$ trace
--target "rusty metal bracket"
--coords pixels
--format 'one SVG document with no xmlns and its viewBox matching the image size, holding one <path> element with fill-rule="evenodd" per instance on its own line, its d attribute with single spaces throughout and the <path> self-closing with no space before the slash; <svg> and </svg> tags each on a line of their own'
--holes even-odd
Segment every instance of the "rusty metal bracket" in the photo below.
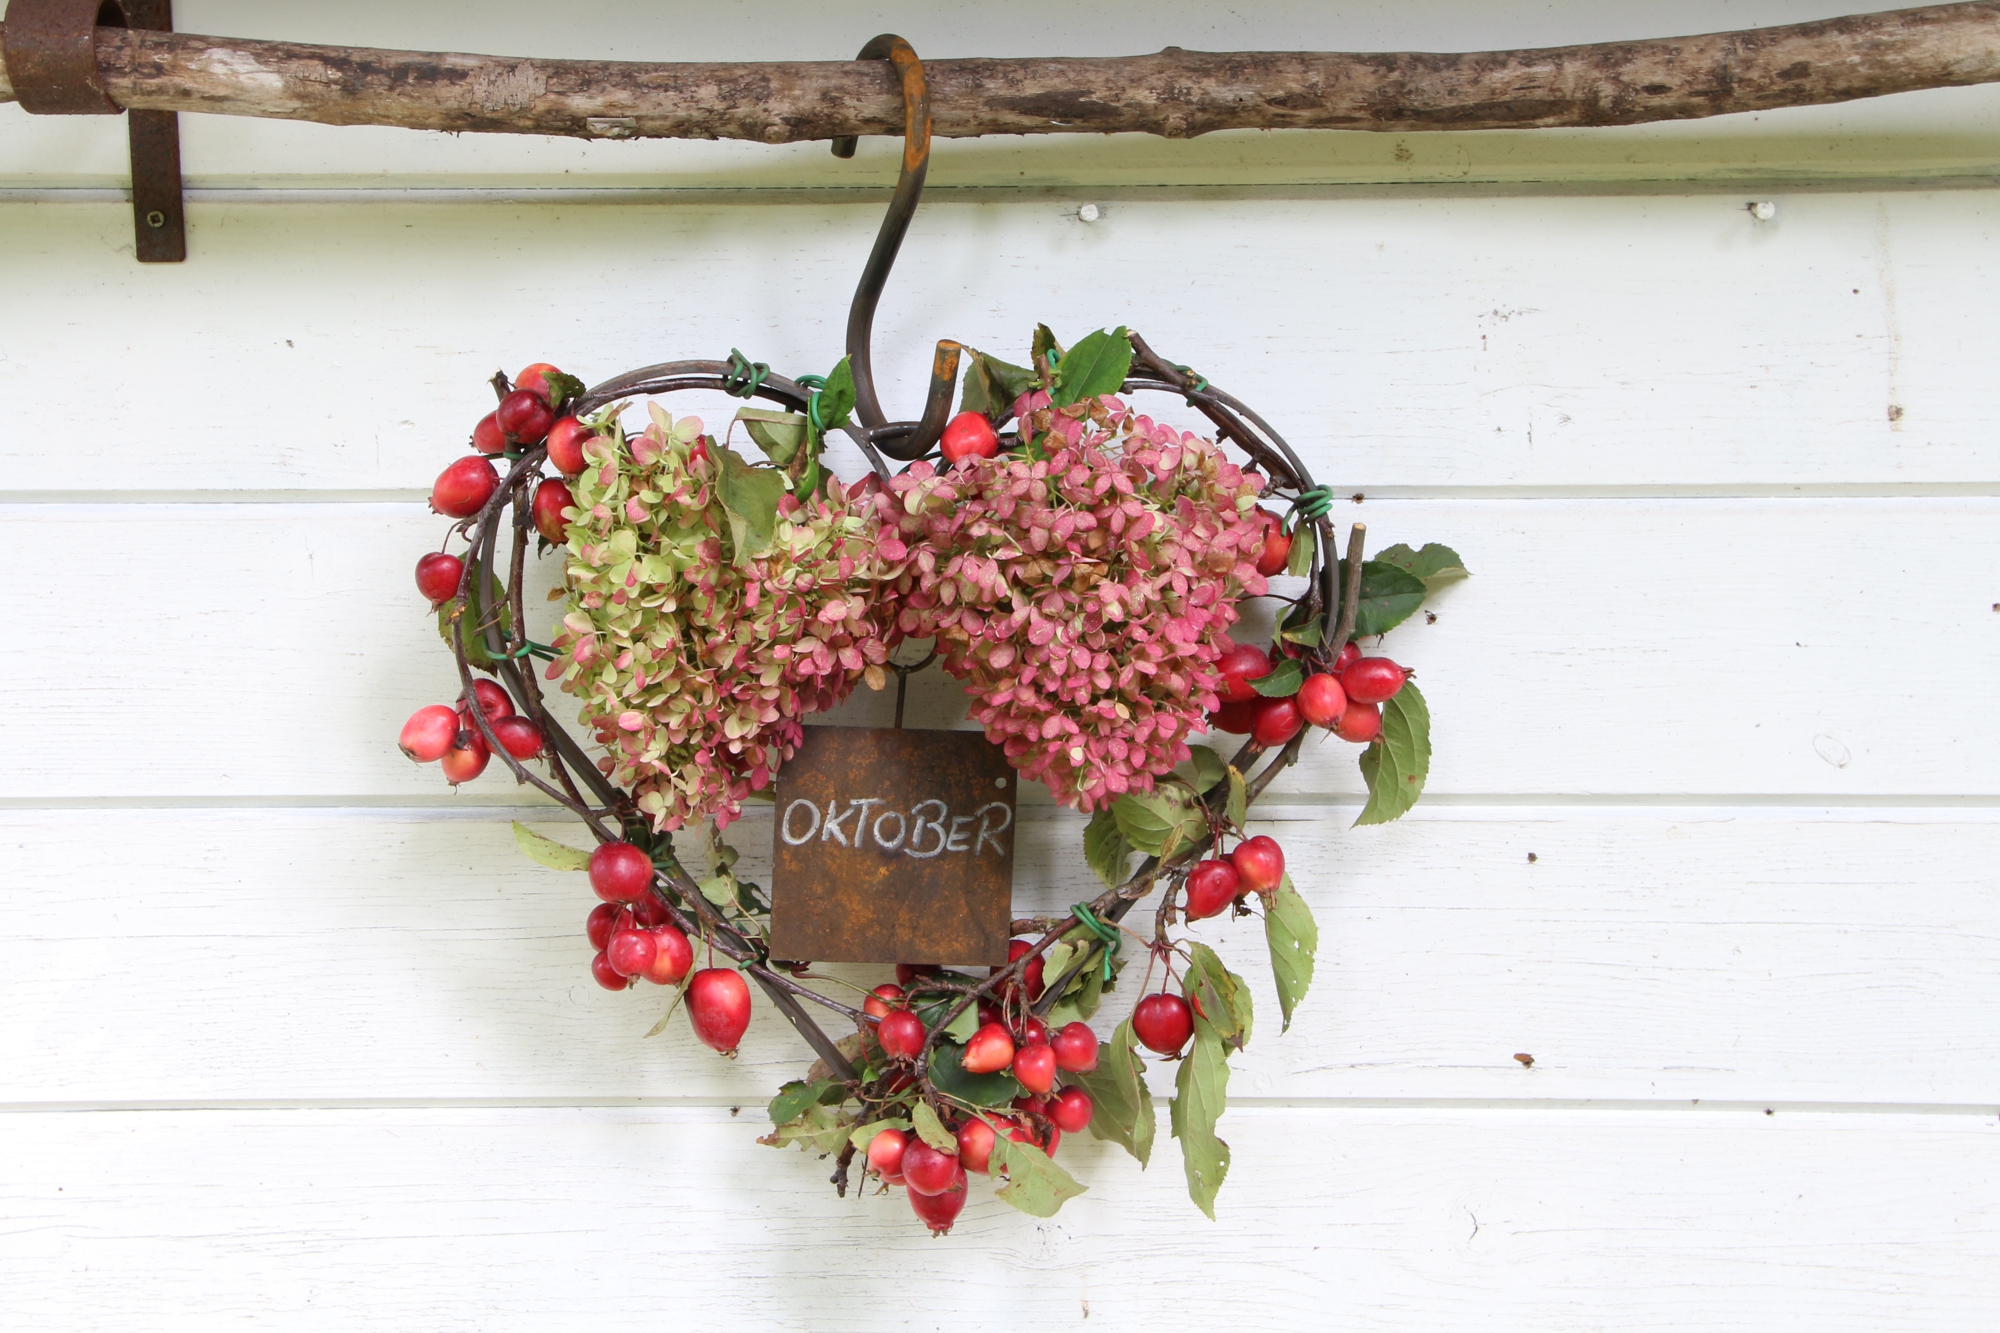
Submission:
<svg viewBox="0 0 2000 1333">
<path fill-rule="evenodd" d="M 9 0 L 5 16 L 4 64 L 22 109 L 39 115 L 116 115 L 123 111 L 105 92 L 99 79 L 95 55 L 96 30 L 101 26 L 172 32 L 171 0 Z M 177 113 L 136 109 L 126 113 L 131 166 L 136 258 L 141 262 L 181 262 L 187 255 Z"/>
</svg>

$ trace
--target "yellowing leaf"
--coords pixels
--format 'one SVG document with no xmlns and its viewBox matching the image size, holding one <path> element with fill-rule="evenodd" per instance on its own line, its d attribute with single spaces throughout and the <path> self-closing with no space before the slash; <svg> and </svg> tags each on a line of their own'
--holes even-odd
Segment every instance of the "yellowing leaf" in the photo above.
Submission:
<svg viewBox="0 0 2000 1333">
<path fill-rule="evenodd" d="M 557 842 L 533 831 L 516 821 L 512 825 L 514 837 L 520 850 L 532 860 L 548 868 L 560 871 L 588 871 L 590 853 Z"/>
</svg>

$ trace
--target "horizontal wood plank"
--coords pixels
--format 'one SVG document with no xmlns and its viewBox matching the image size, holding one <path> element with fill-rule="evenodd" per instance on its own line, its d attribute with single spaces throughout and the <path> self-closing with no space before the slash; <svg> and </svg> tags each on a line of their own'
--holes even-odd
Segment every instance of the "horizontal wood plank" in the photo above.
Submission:
<svg viewBox="0 0 2000 1333">
<path fill-rule="evenodd" d="M 0 1210 L 10 1221 L 0 1256 L 0 1316 L 12 1327 L 130 1330 L 281 1322 L 289 1328 L 559 1328 L 752 1327 L 781 1330 L 975 1329 L 1149 1327 L 1555 1330 L 1987 1329 L 2000 1287 L 1999 1126 L 1973 1117 L 1669 1114 L 1231 1111 L 1223 1121 L 1235 1158 L 1212 1225 L 1186 1201 L 1171 1141 L 1146 1174 L 1111 1146 L 1065 1139 L 1060 1159 L 1092 1186 L 1048 1223 L 1011 1211 L 980 1182 L 950 1238 L 933 1244 L 900 1196 L 836 1199 L 824 1163 L 754 1145 L 760 1116 L 616 1110 L 141 1113 L 8 1116 L 0 1142 Z"/>
<path fill-rule="evenodd" d="M 1261 1021 L 1231 1090 L 1245 1100 L 1700 1101 L 1899 1104 L 1992 1102 L 2000 1085 L 2000 1059 L 1985 1031 L 2000 992 L 1999 820 L 1974 812 L 1583 811 L 1514 808 L 1430 811 L 1388 828 L 1348 830 L 1352 809 L 1291 808 L 1269 823 L 1319 921 L 1319 979 L 1289 1032 L 1281 1033 L 1260 923 L 1255 918 L 1195 927 L 1252 985 Z M 583 876 L 544 871 L 517 853 L 503 812 L 247 811 L 0 812 L 0 1104 L 45 1105 L 377 1100 L 693 1100 L 758 1106 L 810 1061 L 802 1042 L 760 1001 L 740 1060 L 722 1061 L 695 1043 L 680 1018 L 658 1039 L 641 1037 L 668 1005 L 662 990 L 607 994 L 589 980 L 582 920 L 594 901 Z M 1015 882 L 1018 913 L 1060 912 L 1095 889 L 1077 851 L 1081 820 L 1041 815 L 1024 822 Z M 768 883 L 770 822 L 753 816 L 733 833 L 748 877 Z M 1106 1033 L 1142 991 L 1143 960 L 1097 1019 Z M 887 968 L 829 967 L 831 974 L 864 987 L 887 979 Z M 573 825 L 534 819 L 547 836 L 581 842 Z M 1130 924 L 1150 933 L 1153 911 L 1142 906 Z"/>
<path fill-rule="evenodd" d="M 1384 650 L 1418 671 L 1436 721 L 1432 794 L 1799 794 L 1840 798 L 2000 795 L 2000 717 L 1984 706 L 2000 663 L 2000 617 L 1990 610 L 2000 566 L 2000 499 L 1617 501 L 1397 500 L 1338 505 L 1338 520 L 1366 519 L 1372 543 L 1447 541 L 1475 573 L 1437 598 L 1435 624 L 1420 614 L 1385 640 Z M 457 695 L 456 671 L 411 583 L 415 555 L 439 543 L 445 524 L 418 504 L 282 505 L 0 506 L 0 516 L 33 573 L 0 587 L 0 614 L 35 663 L 9 685 L 8 757 L 0 797 L 30 801 L 136 798 L 439 797 L 445 790 L 435 769 L 411 767 L 393 748 L 398 727 L 417 706 Z M 1350 796 L 1362 790 L 1353 747 L 1322 736 L 1276 789 L 1291 796 Z M 965 717 L 958 684 L 932 671 L 912 683 L 911 725 L 951 726 Z M 894 699 L 864 690 L 832 721 L 887 726 Z M 498 767 L 465 791 L 470 799 L 513 799 Z M 554 608 L 530 613 L 545 642 Z"/>
<path fill-rule="evenodd" d="M 1038 320 L 1069 336 L 1122 322 L 1259 408 L 1341 492 L 1503 486 L 1556 495 L 1584 487 L 1680 491 L 2000 486 L 1984 382 L 2000 347 L 2000 308 L 1964 296 L 1991 285 L 1999 194 L 1787 196 L 1772 221 L 1755 221 L 1737 197 L 1104 203 L 1099 222 L 1080 222 L 1074 200 L 928 205 L 916 221 L 877 323 L 875 358 L 891 413 L 916 413 L 934 339 L 947 336 L 1019 359 Z M 549 358 L 595 380 L 660 360 L 743 351 L 789 374 L 826 370 L 839 357 L 846 308 L 881 207 L 877 203 L 794 205 L 194 205 L 187 266 L 134 265 L 125 205 L 0 204 L 0 230 L 15 261 L 0 307 L 21 332 L 0 348 L 0 409 L 28 422 L 77 411 L 80 425 L 11 431 L 0 443 L 9 492 L 68 495 L 290 491 L 419 494 L 464 446 L 495 371 Z M 48 452 L 47 436 L 78 428 L 93 442 L 88 465 Z M 736 404 L 718 396 L 697 409 L 719 426 Z"/>
</svg>

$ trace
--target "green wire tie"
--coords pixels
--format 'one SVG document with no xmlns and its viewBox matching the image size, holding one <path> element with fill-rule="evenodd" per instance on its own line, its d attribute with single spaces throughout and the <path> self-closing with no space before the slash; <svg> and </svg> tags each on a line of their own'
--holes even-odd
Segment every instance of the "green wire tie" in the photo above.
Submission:
<svg viewBox="0 0 2000 1333">
<path fill-rule="evenodd" d="M 1199 393 L 1207 391 L 1210 383 L 1207 378 L 1194 371 L 1189 366 L 1177 363 L 1172 363 L 1176 369 L 1192 380 L 1193 384 L 1189 392 Z"/>
<path fill-rule="evenodd" d="M 1330 511 L 1334 499 L 1329 487 L 1320 486 L 1301 491 L 1291 506 L 1305 521 L 1316 521 L 1326 516 Z"/>
<path fill-rule="evenodd" d="M 547 660 L 555 660 L 556 654 L 552 647 L 527 640 L 520 648 L 506 655 L 506 660 L 517 660 L 523 657 L 532 655 Z"/>
<path fill-rule="evenodd" d="M 1086 903 L 1079 903 L 1072 906 L 1072 914 L 1084 925 L 1092 931 L 1106 947 L 1102 961 L 1102 980 L 1108 984 L 1113 980 L 1114 973 L 1112 960 L 1122 946 L 1122 939 L 1116 926 L 1099 920 Z"/>
<path fill-rule="evenodd" d="M 723 376 L 725 393 L 748 400 L 753 397 L 771 373 L 768 364 L 760 362 L 750 362 L 737 348 L 732 348 L 729 359 L 729 365 Z"/>
</svg>

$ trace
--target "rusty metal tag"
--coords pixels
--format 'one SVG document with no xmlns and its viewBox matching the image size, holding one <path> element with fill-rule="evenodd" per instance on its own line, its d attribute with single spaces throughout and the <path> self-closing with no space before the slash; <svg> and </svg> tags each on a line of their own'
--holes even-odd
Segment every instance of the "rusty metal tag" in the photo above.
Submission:
<svg viewBox="0 0 2000 1333">
<path fill-rule="evenodd" d="M 781 959 L 862 962 L 927 962 L 964 965 L 1006 963 L 1011 912 L 1016 776 L 1002 752 L 977 732 L 807 727 L 805 743 L 782 768 L 777 782 L 770 948 Z"/>
</svg>

